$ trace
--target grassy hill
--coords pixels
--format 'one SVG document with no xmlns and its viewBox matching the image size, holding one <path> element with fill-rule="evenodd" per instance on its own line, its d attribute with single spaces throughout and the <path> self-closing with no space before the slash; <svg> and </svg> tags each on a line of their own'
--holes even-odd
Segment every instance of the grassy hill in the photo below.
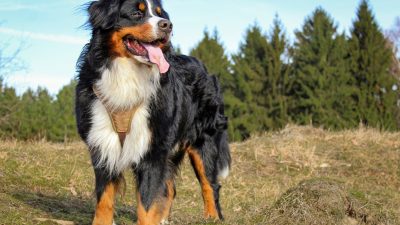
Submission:
<svg viewBox="0 0 400 225">
<path fill-rule="evenodd" d="M 226 221 L 222 223 L 202 220 L 202 203 L 200 188 L 190 167 L 187 158 L 177 181 L 177 196 L 172 211 L 171 224 L 356 224 L 400 224 L 400 133 L 388 133 L 362 128 L 353 131 L 333 132 L 307 127 L 289 126 L 280 132 L 268 133 L 254 137 L 243 143 L 232 143 L 233 166 L 229 178 L 223 181 L 222 197 L 221 202 Z M 93 174 L 87 150 L 82 143 L 56 144 L 37 142 L 0 141 L 0 224 L 90 224 L 94 207 L 93 185 L 94 181 Z M 116 220 L 117 224 L 134 224 L 135 216 L 135 206 L 132 177 L 128 171 L 126 175 L 127 186 L 125 195 L 118 198 L 118 203 Z"/>
</svg>

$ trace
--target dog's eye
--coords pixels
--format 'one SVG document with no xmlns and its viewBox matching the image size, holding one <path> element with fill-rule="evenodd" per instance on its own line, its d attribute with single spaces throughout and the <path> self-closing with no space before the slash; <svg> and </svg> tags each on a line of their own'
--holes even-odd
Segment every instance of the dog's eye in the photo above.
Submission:
<svg viewBox="0 0 400 225">
<path fill-rule="evenodd" d="M 139 18 L 143 17 L 143 12 L 141 11 L 136 11 L 132 13 L 132 16 L 136 18 Z"/>
</svg>

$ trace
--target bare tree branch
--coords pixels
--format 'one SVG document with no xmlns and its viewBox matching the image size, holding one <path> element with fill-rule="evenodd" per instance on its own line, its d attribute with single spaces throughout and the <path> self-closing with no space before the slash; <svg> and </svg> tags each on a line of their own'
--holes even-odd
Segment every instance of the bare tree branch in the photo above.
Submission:
<svg viewBox="0 0 400 225">
<path fill-rule="evenodd" d="M 392 61 L 393 62 L 390 70 L 391 74 L 397 78 L 400 82 L 400 64 L 399 60 L 400 54 L 399 48 L 400 50 L 400 17 L 399 17 L 397 18 L 396 18 L 395 22 L 392 28 L 386 31 L 385 34 L 387 38 L 387 46 L 393 50 Z"/>
<path fill-rule="evenodd" d="M 395 20 L 395 22 L 391 29 L 388 30 L 384 33 L 386 33 L 386 37 L 393 43 L 393 46 L 398 57 L 400 46 L 400 17 L 397 17 Z"/>
<path fill-rule="evenodd" d="M 0 79 L 4 79 L 5 78 L 10 74 L 14 72 L 20 71 L 25 69 L 25 66 L 23 62 L 18 58 L 23 47 L 22 43 L 18 48 L 7 55 L 6 54 L 7 47 L 8 46 L 4 45 L 0 48 Z"/>
<path fill-rule="evenodd" d="M 10 45 L 6 43 L 2 43 L 0 46 L 0 99 L 7 102 L 9 97 L 7 96 L 6 91 L 7 87 L 5 83 L 4 84 L 4 79 L 9 75 L 17 71 L 25 70 L 25 64 L 18 58 L 23 48 L 23 44 L 20 44 L 16 49 L 11 51 L 7 51 Z M 12 102 L 11 104 L 7 104 L 4 102 L 0 102 L 0 125 L 3 125 L 9 123 L 9 119 L 11 115 L 15 112 L 18 107 L 18 102 Z"/>
</svg>

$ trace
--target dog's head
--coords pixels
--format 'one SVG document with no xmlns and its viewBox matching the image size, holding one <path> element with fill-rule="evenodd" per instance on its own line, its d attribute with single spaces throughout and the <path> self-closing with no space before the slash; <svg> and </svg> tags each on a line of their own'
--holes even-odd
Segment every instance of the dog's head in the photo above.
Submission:
<svg viewBox="0 0 400 225">
<path fill-rule="evenodd" d="M 88 9 L 89 13 L 89 22 L 94 34 L 98 33 L 106 36 L 109 50 L 111 57 L 130 57 L 135 59 L 139 62 L 149 64 L 154 63 L 159 65 L 161 71 L 163 66 L 159 60 L 165 60 L 163 54 L 170 49 L 170 39 L 172 32 L 173 26 L 169 19 L 168 13 L 164 11 L 160 0 L 101 0 L 91 2 Z"/>
</svg>

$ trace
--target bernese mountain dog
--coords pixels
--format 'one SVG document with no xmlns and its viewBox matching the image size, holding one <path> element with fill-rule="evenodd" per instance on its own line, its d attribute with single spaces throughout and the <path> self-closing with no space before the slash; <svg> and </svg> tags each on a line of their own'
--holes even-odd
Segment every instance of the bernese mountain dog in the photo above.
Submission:
<svg viewBox="0 0 400 225">
<path fill-rule="evenodd" d="M 227 133 L 227 118 L 224 114 L 223 98 L 217 78 L 209 75 L 204 65 L 195 58 L 175 53 L 170 42 L 173 26 L 160 0 L 99 0 L 88 3 L 89 19 L 87 23 L 92 33 L 91 41 L 85 47 L 78 61 L 78 82 L 76 90 L 76 116 L 79 134 L 88 147 L 94 170 L 97 201 L 93 223 L 97 225 L 113 224 L 115 196 L 123 179 L 123 172 L 127 169 L 132 169 L 136 181 L 138 225 L 152 225 L 161 224 L 168 219 L 173 200 L 176 194 L 174 178 L 185 155 L 188 155 L 202 190 L 202 195 L 204 202 L 204 217 L 214 219 L 223 219 L 219 202 L 220 178 L 228 175 L 231 161 Z"/>
</svg>

